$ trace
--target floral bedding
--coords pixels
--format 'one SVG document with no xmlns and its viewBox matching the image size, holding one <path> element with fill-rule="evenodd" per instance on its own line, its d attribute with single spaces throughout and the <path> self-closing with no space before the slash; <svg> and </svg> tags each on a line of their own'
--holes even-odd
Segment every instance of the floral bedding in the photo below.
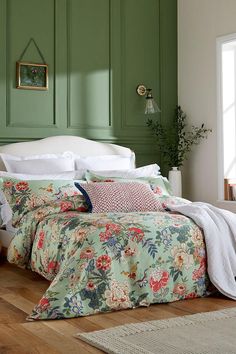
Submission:
<svg viewBox="0 0 236 354">
<path fill-rule="evenodd" d="M 204 239 L 201 231 L 191 219 L 177 213 L 167 212 L 87 213 L 88 208 L 85 199 L 75 186 L 75 180 L 61 181 L 21 181 L 7 177 L 0 179 L 0 186 L 12 211 L 12 223 L 18 230 L 8 249 L 8 260 L 18 265 L 27 266 L 49 280 L 49 287 L 30 315 L 29 319 L 51 319 L 68 318 L 89 315 L 101 312 L 144 306 L 154 303 L 170 302 L 182 299 L 204 296 L 209 293 L 209 281 L 206 269 L 206 255 Z M 173 197 L 162 191 L 164 187 L 159 184 L 159 178 L 152 182 L 154 192 L 164 208 L 170 204 L 187 202 L 182 199 Z"/>
<path fill-rule="evenodd" d="M 118 213 L 92 214 L 78 211 L 78 196 L 72 196 L 63 200 L 54 200 L 45 205 L 38 206 L 24 214 L 21 220 L 19 229 L 9 248 L 8 255 L 8 260 L 19 265 L 27 265 L 50 281 L 49 287 L 30 315 L 29 319 L 51 319 L 68 318 L 89 315 L 101 312 L 144 306 L 155 303 L 163 303 L 184 299 L 204 296 L 208 294 L 209 282 L 206 270 L 206 257 L 205 246 L 202 232 L 191 219 L 181 215 L 168 212 Z"/>
</svg>

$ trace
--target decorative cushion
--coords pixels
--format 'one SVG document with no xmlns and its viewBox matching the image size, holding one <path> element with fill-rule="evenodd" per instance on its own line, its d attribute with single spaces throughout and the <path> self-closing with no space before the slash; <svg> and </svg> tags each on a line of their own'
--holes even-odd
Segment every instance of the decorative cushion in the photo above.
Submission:
<svg viewBox="0 0 236 354">
<path fill-rule="evenodd" d="M 114 212 L 134 212 L 163 211 L 161 204 L 155 196 L 150 187 L 146 183 L 136 182 L 128 182 L 124 183 L 116 182 L 117 183 L 109 182 L 103 182 L 99 183 L 90 183 L 82 185 L 76 182 L 75 185 L 83 194 L 86 200 L 88 207 L 88 211 L 93 213 Z"/>
<path fill-rule="evenodd" d="M 21 180 L 17 180 L 12 178 L 2 177 L 0 180 L 0 186 L 3 203 L 5 197 L 5 211 L 9 211 L 4 222 L 7 223 L 12 219 L 12 225 L 16 227 L 23 215 L 27 212 L 37 207 L 45 205 L 49 203 L 57 201 L 62 202 L 70 197 L 76 196 L 77 210 L 82 211 L 87 211 L 87 205 L 83 196 L 75 186 L 73 180 L 33 180 L 29 181 Z M 81 184 L 87 182 L 79 181 Z"/>
<path fill-rule="evenodd" d="M 88 171 L 87 173 L 86 171 L 85 177 L 88 182 L 133 182 L 138 181 L 149 184 L 154 193 L 155 194 L 160 197 L 163 196 L 168 196 L 172 195 L 171 187 L 169 182 L 167 178 L 160 175 L 156 177 L 144 177 L 129 179 L 130 178 L 110 177 L 103 176 L 90 172 L 92 171 Z"/>
</svg>

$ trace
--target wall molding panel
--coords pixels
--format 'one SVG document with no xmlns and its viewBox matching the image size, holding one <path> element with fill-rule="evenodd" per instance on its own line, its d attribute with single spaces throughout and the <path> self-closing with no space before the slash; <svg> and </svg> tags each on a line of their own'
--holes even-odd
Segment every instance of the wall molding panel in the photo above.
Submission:
<svg viewBox="0 0 236 354">
<path fill-rule="evenodd" d="M 27 11 L 21 6 L 27 5 L 27 1 L 7 0 L 5 9 L 6 27 L 6 70 L 7 74 L 6 89 L 6 128 L 35 128 L 48 128 L 56 126 L 55 103 L 55 47 L 53 44 L 56 43 L 55 36 L 55 0 L 43 0 L 41 4 L 42 8 L 41 12 L 37 13 L 36 20 L 34 14 L 37 4 L 36 0 L 31 1 L 31 6 L 28 6 L 29 10 Z M 16 83 L 15 64 L 22 53 L 31 37 L 35 39 L 49 64 L 49 87 L 50 91 L 44 92 L 29 90 L 19 90 L 15 88 Z M 21 61 L 40 63 L 43 62 L 32 42 Z M 42 37 L 43 33 L 48 39 L 48 31 L 51 37 L 47 42 L 38 36 L 37 29 L 41 25 Z M 43 10 L 48 12 L 48 18 L 44 20 Z M 20 13 L 20 23 L 18 22 Z M 46 113 L 50 111 L 50 116 Z"/>
<path fill-rule="evenodd" d="M 121 129 L 125 129 L 132 135 L 134 131 L 142 135 L 143 131 L 143 126 L 146 119 L 144 113 L 144 108 L 145 100 L 140 98 L 135 92 L 137 85 L 142 83 L 153 89 L 153 93 L 158 99 L 159 95 L 160 78 L 159 71 L 159 51 L 160 23 L 159 12 L 160 0 L 150 0 L 148 4 L 141 0 L 121 0 L 121 53 L 123 59 L 121 63 L 122 91 L 122 101 Z M 136 7 L 136 11 L 132 10 Z M 132 88 L 130 85 L 132 82 Z"/>
<path fill-rule="evenodd" d="M 131 147 L 140 155 L 140 163 L 160 161 L 157 150 L 153 149 L 154 140 L 146 124 L 147 117 L 143 114 L 145 101 L 136 94 L 136 86 L 142 82 L 153 89 L 153 94 L 161 108 L 161 113 L 157 118 L 168 124 L 172 117 L 177 100 L 177 0 L 149 0 L 148 7 L 144 0 L 41 0 L 39 7 L 38 0 L 0 0 L 0 50 L 3 54 L 0 58 L 0 144 L 37 139 L 53 135 L 77 135 L 100 141 L 112 142 Z M 30 38 L 34 38 L 49 66 L 49 91 L 22 90 L 16 89 L 15 80 L 15 65 Z M 25 55 L 24 61 L 37 63 L 40 59 L 34 46 L 30 46 Z M 34 15 L 37 6 L 37 16 Z"/>
<path fill-rule="evenodd" d="M 7 20 L 6 15 L 6 0 L 1 0 L 0 3 L 0 50 L 2 54 L 1 56 L 0 54 L 0 118 L 1 116 L 0 123 L 0 132 L 2 132 L 2 130 L 6 124 L 6 118 L 7 114 L 6 110 L 8 102 L 7 101 L 6 89 L 7 83 L 7 78 L 6 71 L 7 73 L 6 67 L 7 69 L 6 50 L 6 42 L 7 44 L 6 35 Z"/>
<path fill-rule="evenodd" d="M 110 49 L 110 24 L 111 0 L 91 0 L 85 3 L 83 0 L 67 0 L 67 65 L 68 109 L 68 128 L 79 129 L 80 131 L 92 129 L 101 130 L 107 129 L 111 126 L 110 107 L 110 93 L 111 89 L 110 84 L 111 80 Z"/>
</svg>

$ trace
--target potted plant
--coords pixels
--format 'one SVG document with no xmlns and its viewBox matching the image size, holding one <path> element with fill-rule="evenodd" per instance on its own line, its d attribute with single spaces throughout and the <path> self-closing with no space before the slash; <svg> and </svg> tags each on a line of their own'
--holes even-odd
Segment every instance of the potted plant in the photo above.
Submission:
<svg viewBox="0 0 236 354">
<path fill-rule="evenodd" d="M 156 120 L 155 121 L 149 118 L 147 122 L 148 127 L 150 128 L 157 139 L 157 145 L 165 161 L 172 169 L 169 173 L 169 178 L 174 194 L 181 196 L 181 173 L 179 169 L 187 158 L 188 153 L 192 150 L 193 145 L 198 145 L 202 139 L 207 138 L 208 134 L 213 130 L 205 128 L 204 123 L 199 127 L 192 125 L 189 129 L 187 122 L 187 117 L 186 113 L 182 110 L 181 106 L 177 106 L 175 110 L 175 114 L 172 123 L 170 127 L 165 127 L 160 121 Z M 176 179 L 178 179 L 175 186 L 174 186 Z"/>
</svg>

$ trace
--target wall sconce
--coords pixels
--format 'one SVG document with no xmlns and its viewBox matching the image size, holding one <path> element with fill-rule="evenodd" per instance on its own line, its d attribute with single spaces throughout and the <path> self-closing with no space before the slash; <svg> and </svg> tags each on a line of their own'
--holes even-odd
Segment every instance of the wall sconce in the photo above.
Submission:
<svg viewBox="0 0 236 354">
<path fill-rule="evenodd" d="M 146 88 L 146 86 L 142 84 L 139 84 L 136 89 L 137 94 L 140 96 L 145 96 L 146 94 L 146 102 L 144 114 L 152 114 L 156 113 L 161 112 L 161 111 L 154 99 L 152 95 L 152 89 L 148 88 Z"/>
</svg>

